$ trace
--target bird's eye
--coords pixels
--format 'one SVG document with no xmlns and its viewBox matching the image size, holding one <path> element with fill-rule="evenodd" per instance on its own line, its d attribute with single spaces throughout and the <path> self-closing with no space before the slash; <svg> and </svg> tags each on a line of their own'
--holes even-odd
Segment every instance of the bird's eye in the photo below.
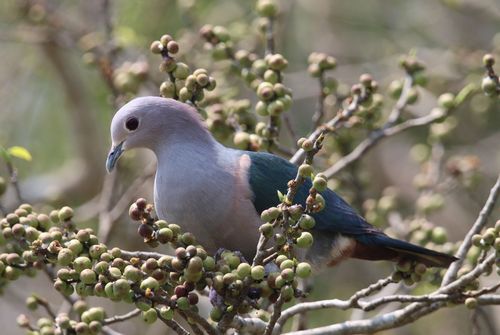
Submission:
<svg viewBox="0 0 500 335">
<path fill-rule="evenodd" d="M 139 124 L 139 120 L 135 117 L 131 117 L 126 121 L 125 125 L 126 129 L 130 131 L 133 131 L 137 129 Z"/>
</svg>

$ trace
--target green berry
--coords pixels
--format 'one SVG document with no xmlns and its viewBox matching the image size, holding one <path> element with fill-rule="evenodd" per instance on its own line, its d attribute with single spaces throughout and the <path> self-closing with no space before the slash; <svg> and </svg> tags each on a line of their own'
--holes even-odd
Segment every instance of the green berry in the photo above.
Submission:
<svg viewBox="0 0 500 335">
<path fill-rule="evenodd" d="M 62 208 L 61 208 L 58 213 L 58 217 L 60 221 L 66 221 L 72 218 L 74 214 L 73 209 L 70 207 L 66 206 Z"/>
<path fill-rule="evenodd" d="M 450 109 L 454 107 L 455 105 L 455 97 L 453 94 L 449 93 L 445 93 L 445 94 L 440 95 L 438 99 L 438 105 L 443 108 L 446 109 Z"/>
<path fill-rule="evenodd" d="M 243 263 L 239 264 L 236 270 L 237 272 L 237 274 L 240 279 L 244 279 L 245 278 L 251 274 L 251 268 L 250 264 L 246 263 Z"/>
<path fill-rule="evenodd" d="M 328 182 L 327 181 L 325 178 L 316 176 L 313 181 L 313 186 L 318 192 L 322 192 L 326 190 Z"/>
<path fill-rule="evenodd" d="M 285 108 L 285 107 L 284 103 L 280 100 L 276 100 L 269 103 L 269 105 L 267 107 L 267 111 L 269 115 L 275 116 L 279 115 L 284 112 Z"/>
<path fill-rule="evenodd" d="M 259 230 L 264 236 L 269 238 L 272 234 L 274 229 L 272 224 L 268 223 L 263 223 L 259 228 Z"/>
<path fill-rule="evenodd" d="M 402 82 L 398 80 L 395 80 L 391 82 L 388 89 L 390 96 L 394 99 L 398 99 L 400 96 L 402 92 L 403 87 L 403 83 Z"/>
<path fill-rule="evenodd" d="M 97 276 L 95 272 L 93 270 L 89 269 L 85 269 L 81 271 L 80 275 L 80 279 L 82 282 L 83 283 L 87 285 L 95 284 L 97 281 Z"/>
<path fill-rule="evenodd" d="M 142 318 L 145 323 L 150 324 L 154 323 L 157 320 L 158 316 L 156 310 L 153 308 L 151 308 L 147 310 L 142 312 Z"/>
<path fill-rule="evenodd" d="M 170 81 L 164 81 L 160 86 L 160 95 L 166 98 L 173 98 L 175 97 L 176 89 L 175 84 Z"/>
<path fill-rule="evenodd" d="M 492 67 L 495 63 L 495 60 L 493 55 L 491 54 L 485 54 L 483 57 L 483 62 L 484 66 L 488 67 Z"/>
<path fill-rule="evenodd" d="M 465 306 L 469 309 L 475 309 L 477 307 L 478 303 L 476 298 L 470 297 L 465 300 Z"/>
<path fill-rule="evenodd" d="M 155 278 L 151 277 L 148 277 L 142 281 L 140 285 L 141 290 L 145 290 L 144 291 L 149 288 L 149 289 L 153 291 L 157 291 L 159 288 L 159 284 L 157 280 Z"/>
<path fill-rule="evenodd" d="M 123 274 L 127 280 L 129 280 L 134 283 L 135 283 L 139 282 L 142 278 L 142 272 L 137 268 L 132 265 L 127 265 L 124 270 Z"/>
<path fill-rule="evenodd" d="M 260 16 L 267 17 L 275 17 L 278 11 L 278 8 L 275 0 L 258 0 L 256 7 L 257 11 L 257 12 Z"/>
<path fill-rule="evenodd" d="M 299 221 L 299 226 L 303 229 L 309 230 L 313 228 L 315 225 L 315 219 L 311 216 L 307 214 L 303 214 Z"/>
<path fill-rule="evenodd" d="M 306 178 L 310 178 L 311 174 L 313 173 L 313 169 L 311 165 L 307 164 L 303 164 L 299 166 L 298 172 L 300 176 Z"/>
<path fill-rule="evenodd" d="M 492 77 L 486 76 L 488 77 L 484 77 L 481 83 L 481 87 L 485 94 L 488 95 L 492 95 L 496 94 L 497 90 L 497 84 L 494 79 L 490 78 Z"/>
<path fill-rule="evenodd" d="M 85 269 L 90 269 L 92 265 L 92 264 L 91 260 L 87 257 L 82 256 L 76 258 L 73 263 L 73 268 L 79 273 L 80 273 Z"/>
<path fill-rule="evenodd" d="M 265 271 L 264 267 L 260 265 L 255 265 L 257 266 L 252 266 L 251 271 L 251 277 L 255 280 L 261 280 L 263 279 L 265 275 Z"/>
<path fill-rule="evenodd" d="M 308 232 L 302 232 L 300 236 L 297 239 L 297 246 L 300 248 L 309 248 L 313 243 L 313 239 L 314 241 L 312 234 Z"/>
<path fill-rule="evenodd" d="M 187 64 L 180 62 L 178 62 L 173 74 L 176 79 L 180 79 L 182 80 L 187 78 L 189 74 L 190 70 Z"/>
<path fill-rule="evenodd" d="M 210 318 L 215 322 L 217 322 L 221 320 L 223 315 L 223 311 L 219 308 L 214 306 L 210 312 Z"/>
<path fill-rule="evenodd" d="M 281 270 L 288 269 L 292 269 L 294 266 L 294 262 L 292 260 L 288 259 L 287 259 L 283 261 L 279 264 Z"/>
<path fill-rule="evenodd" d="M 60 250 L 58 254 L 58 261 L 59 265 L 64 266 L 68 266 L 73 261 L 74 257 L 74 255 L 70 248 L 64 248 Z"/>
<path fill-rule="evenodd" d="M 301 278 L 305 278 L 309 277 L 312 271 L 312 269 L 310 264 L 305 262 L 300 262 L 302 263 L 297 264 L 296 271 L 297 276 Z"/>
</svg>

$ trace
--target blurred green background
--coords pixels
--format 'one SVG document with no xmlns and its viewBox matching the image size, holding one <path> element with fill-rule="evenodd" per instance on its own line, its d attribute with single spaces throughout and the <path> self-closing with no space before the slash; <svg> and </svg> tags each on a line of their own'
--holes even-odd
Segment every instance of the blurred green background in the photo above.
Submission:
<svg viewBox="0 0 500 335">
<path fill-rule="evenodd" d="M 110 144 L 108 129 L 116 104 L 106 83 L 96 66 L 86 65 L 85 38 L 93 43 L 106 40 L 107 13 L 101 0 L 73 1 L 30 1 L 4 0 L 0 5 L 0 146 L 18 145 L 28 148 L 34 159 L 30 162 L 17 161 L 23 197 L 41 208 L 65 204 L 76 207 L 82 225 L 96 227 L 98 221 L 95 214 L 105 177 L 104 161 Z M 335 55 L 339 64 L 333 75 L 341 82 L 354 84 L 361 73 L 371 72 L 384 92 L 392 80 L 403 76 L 398 64 L 399 56 L 413 49 L 428 67 L 429 84 L 413 111 L 418 115 L 426 113 L 435 105 L 436 97 L 443 92 L 456 92 L 467 82 L 480 82 L 482 76 L 481 59 L 485 52 L 500 51 L 500 2 L 496 0 L 380 0 L 364 1 L 300 0 L 280 2 L 282 10 L 276 28 L 277 51 L 285 55 L 289 61 L 284 82 L 295 91 L 291 119 L 299 135 L 307 135 L 316 101 L 317 83 L 307 75 L 307 57 L 311 51 L 320 51 Z M 138 95 L 158 95 L 157 86 L 163 76 L 156 70 L 160 60 L 149 52 L 150 43 L 165 33 L 172 34 L 181 45 L 181 55 L 190 65 L 217 70 L 197 33 L 204 23 L 225 25 L 238 41 L 238 46 L 263 53 L 262 38 L 257 34 L 253 1 L 151 0 L 147 1 L 109 0 L 113 44 L 120 46 L 113 65 L 116 69 L 126 61 L 149 64 L 149 82 L 140 88 Z M 480 159 L 481 180 L 473 190 L 446 194 L 446 208 L 432 217 L 433 221 L 448 228 L 451 241 L 458 240 L 472 223 L 500 167 L 500 109 L 498 101 L 477 94 L 455 113 L 459 124 L 445 140 L 446 156 L 474 154 Z M 417 195 L 411 181 L 420 168 L 407 154 L 413 144 L 425 141 L 427 130 L 419 129 L 384 141 L 362 160 L 365 193 L 377 198 L 385 187 L 395 185 L 399 191 L 399 202 L 411 205 Z M 392 264 L 349 261 L 319 275 L 310 299 L 347 298 L 355 291 L 390 273 Z M 35 280 L 23 278 L 9 287 L 0 299 L 0 317 L 4 334 L 22 333 L 13 320 L 18 314 L 27 312 L 23 302 L 29 293 L 38 292 L 58 302 L 60 298 L 50 290 L 50 283 L 41 276 Z M 469 334 L 471 330 L 469 315 L 463 306 L 440 311 L 404 328 L 382 332 L 386 334 Z M 138 152 L 129 156 L 123 165 L 116 193 L 120 194 L 152 159 L 148 153 Z M 128 249 L 144 247 L 135 236 L 135 227 L 124 217 L 112 231 L 109 243 Z M 369 315 L 326 310 L 314 314 L 310 324 L 319 325 Z M 479 318 L 485 335 L 500 332 L 499 309 L 488 308 L 483 310 L 491 324 Z M 128 334 L 140 334 L 147 327 L 139 320 L 117 325 L 116 329 Z M 152 200 L 150 178 L 136 192 Z M 8 209 L 14 205 L 13 193 L 11 189 L 1 202 Z M 118 306 L 95 299 L 117 312 L 127 311 L 127 306 Z M 166 333 L 161 324 L 148 328 L 148 334 Z M 242 88 L 240 96 L 255 99 L 249 90 Z M 0 175 L 7 176 L 6 170 L 0 165 Z M 491 282 L 498 282 L 498 275 L 492 274 Z M 394 101 L 388 100 L 385 108 L 389 110 Z M 500 217 L 497 209 L 493 217 Z M 54 19 L 47 24 L 46 17 Z"/>
</svg>

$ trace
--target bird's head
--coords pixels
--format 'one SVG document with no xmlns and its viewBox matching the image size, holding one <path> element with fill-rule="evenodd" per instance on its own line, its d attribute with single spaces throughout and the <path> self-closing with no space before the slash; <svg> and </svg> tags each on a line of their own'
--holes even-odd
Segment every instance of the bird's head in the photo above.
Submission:
<svg viewBox="0 0 500 335">
<path fill-rule="evenodd" d="M 120 108 L 113 118 L 110 129 L 111 134 L 112 146 L 107 158 L 106 165 L 106 169 L 110 172 L 113 170 L 119 158 L 126 150 L 134 148 L 147 148 L 155 151 L 159 144 L 169 140 L 169 137 L 184 133 L 194 133 L 198 132 L 198 128 L 204 128 L 196 111 L 188 105 L 172 99 L 151 96 L 149 97 L 142 97 L 134 99 Z"/>
</svg>

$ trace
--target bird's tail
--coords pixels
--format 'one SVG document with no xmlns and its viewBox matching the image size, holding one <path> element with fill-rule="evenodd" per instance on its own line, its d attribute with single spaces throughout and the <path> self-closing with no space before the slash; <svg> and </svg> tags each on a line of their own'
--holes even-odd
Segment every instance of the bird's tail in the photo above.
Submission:
<svg viewBox="0 0 500 335">
<path fill-rule="evenodd" d="M 355 237 L 357 243 L 356 248 L 351 257 L 363 259 L 380 260 L 390 260 L 397 261 L 401 259 L 408 259 L 417 261 L 431 267 L 440 267 L 447 268 L 453 262 L 458 259 L 453 256 L 432 250 L 403 241 L 391 238 L 383 233 L 378 233 L 360 237 Z"/>
</svg>

